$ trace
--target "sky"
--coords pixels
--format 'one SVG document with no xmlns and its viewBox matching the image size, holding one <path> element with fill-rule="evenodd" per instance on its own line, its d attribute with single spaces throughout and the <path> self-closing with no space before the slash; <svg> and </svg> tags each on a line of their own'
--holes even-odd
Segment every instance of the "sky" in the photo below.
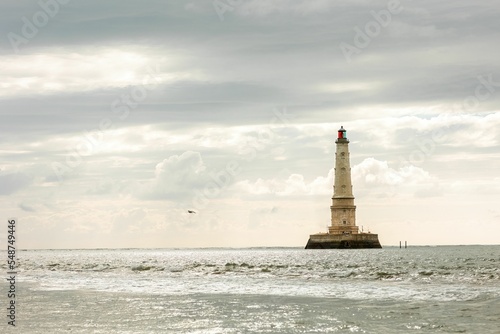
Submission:
<svg viewBox="0 0 500 334">
<path fill-rule="evenodd" d="M 346 129 L 350 147 L 353 189 L 357 209 L 357 226 L 378 235 L 383 246 L 394 246 L 405 240 L 410 245 L 500 244 L 500 43 L 500 2 L 491 0 L 477 1 L 252 0 L 146 1 L 116 0 L 25 0 L 0 4 L 0 205 L 5 228 L 0 231 L 1 242 L 6 240 L 8 218 L 16 217 L 18 248 L 108 248 L 271 247 L 304 247 L 310 234 L 326 231 L 330 218 L 336 134 L 341 125 Z"/>
</svg>

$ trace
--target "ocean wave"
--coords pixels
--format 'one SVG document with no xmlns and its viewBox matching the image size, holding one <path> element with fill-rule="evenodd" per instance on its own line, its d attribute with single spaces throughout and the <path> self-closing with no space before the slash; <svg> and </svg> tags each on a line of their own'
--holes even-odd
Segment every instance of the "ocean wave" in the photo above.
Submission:
<svg viewBox="0 0 500 334">
<path fill-rule="evenodd" d="M 294 249 L 193 250 L 138 250 L 58 251 L 25 251 L 19 261 L 19 270 L 25 278 L 59 275 L 70 277 L 94 277 L 94 275 L 112 275 L 126 279 L 131 274 L 138 278 L 189 282 L 205 277 L 232 279 L 247 279 L 268 281 L 277 281 L 296 284 L 297 280 L 305 284 L 354 284 L 366 282 L 375 282 L 401 284 L 407 283 L 416 284 L 470 284 L 474 286 L 500 286 L 500 247 L 493 246 L 489 248 L 444 248 L 438 252 L 435 248 L 414 248 L 403 251 L 396 249 L 386 249 L 375 251 L 357 250 L 341 251 L 336 250 L 310 251 Z"/>
</svg>

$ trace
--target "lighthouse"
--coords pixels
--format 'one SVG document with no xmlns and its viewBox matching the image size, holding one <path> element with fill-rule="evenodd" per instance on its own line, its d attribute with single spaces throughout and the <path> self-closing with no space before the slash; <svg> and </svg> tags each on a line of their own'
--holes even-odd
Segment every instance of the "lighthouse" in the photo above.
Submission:
<svg viewBox="0 0 500 334">
<path fill-rule="evenodd" d="M 335 160 L 335 172 L 332 201 L 330 208 L 331 214 L 331 222 L 326 233 L 311 234 L 305 249 L 325 248 L 381 248 L 377 234 L 360 232 L 356 222 L 356 207 L 354 203 L 353 188 L 351 178 L 349 143 L 347 136 L 347 132 L 342 125 L 337 134 Z"/>
</svg>

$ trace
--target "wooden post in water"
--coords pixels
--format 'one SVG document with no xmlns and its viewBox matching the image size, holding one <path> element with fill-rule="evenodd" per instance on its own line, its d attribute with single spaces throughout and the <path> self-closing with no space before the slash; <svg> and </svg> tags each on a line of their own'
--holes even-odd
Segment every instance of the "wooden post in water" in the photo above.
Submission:
<svg viewBox="0 0 500 334">
<path fill-rule="evenodd" d="M 407 241 L 405 241 L 405 250 L 407 247 Z"/>
<path fill-rule="evenodd" d="M 400 250 L 402 248 L 402 244 L 400 240 L 399 244 Z"/>
</svg>

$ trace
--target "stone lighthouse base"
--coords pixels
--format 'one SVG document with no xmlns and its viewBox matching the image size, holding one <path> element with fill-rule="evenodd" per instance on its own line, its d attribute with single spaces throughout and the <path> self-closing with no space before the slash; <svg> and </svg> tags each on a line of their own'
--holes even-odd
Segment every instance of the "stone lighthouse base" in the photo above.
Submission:
<svg viewBox="0 0 500 334">
<path fill-rule="evenodd" d="M 365 233 L 349 234 L 339 234 L 319 233 L 310 235 L 310 237 L 305 248 L 306 249 L 351 249 L 374 248 L 382 248 L 378 238 L 378 234 Z"/>
</svg>

